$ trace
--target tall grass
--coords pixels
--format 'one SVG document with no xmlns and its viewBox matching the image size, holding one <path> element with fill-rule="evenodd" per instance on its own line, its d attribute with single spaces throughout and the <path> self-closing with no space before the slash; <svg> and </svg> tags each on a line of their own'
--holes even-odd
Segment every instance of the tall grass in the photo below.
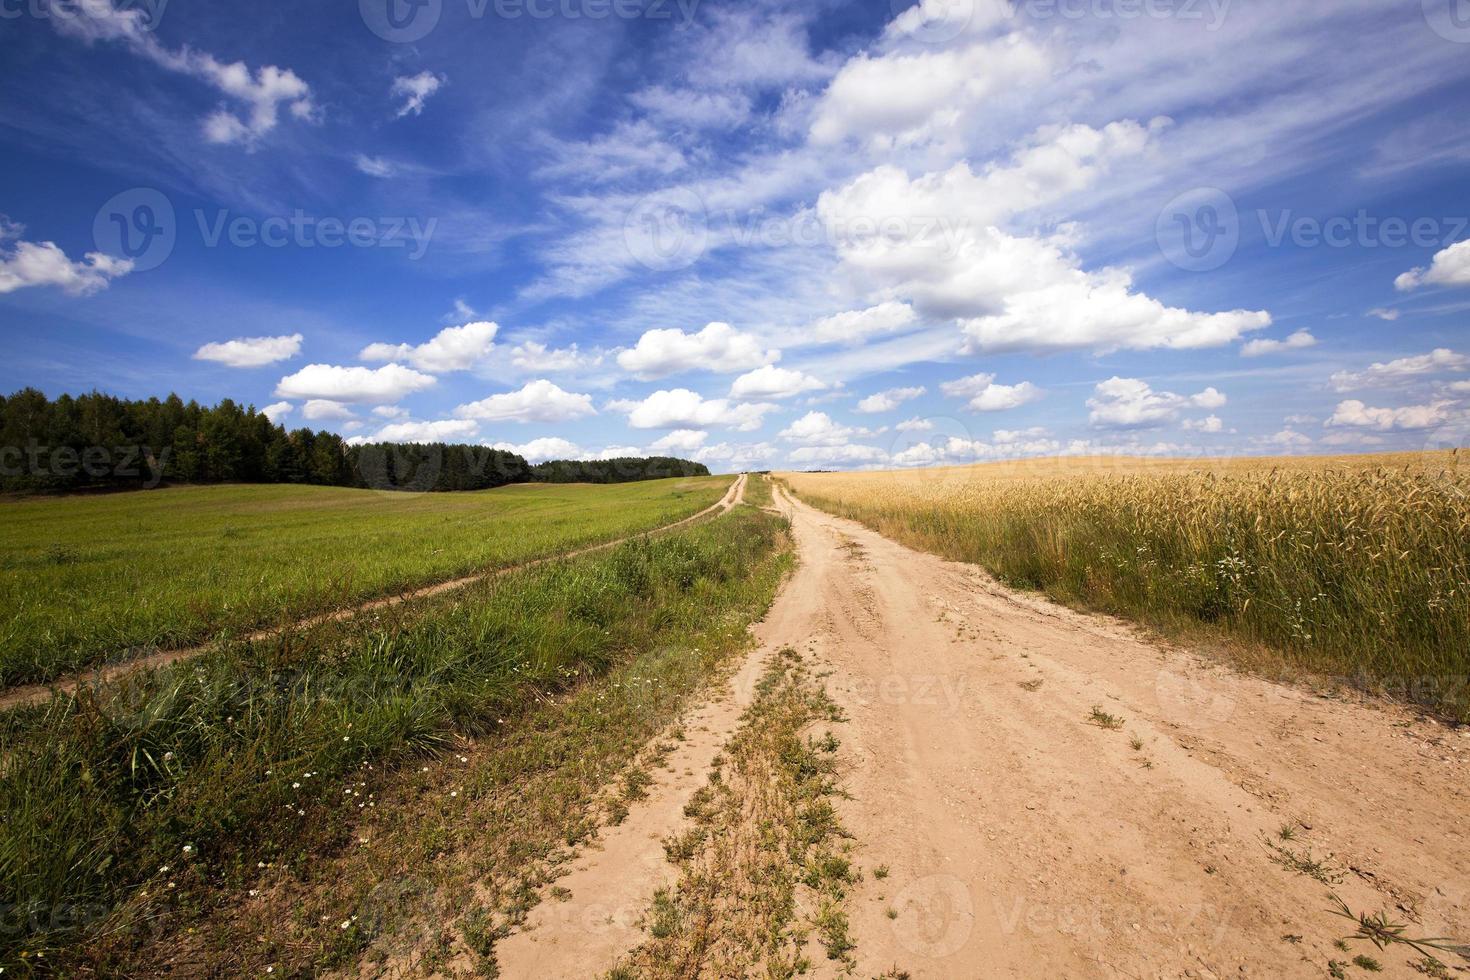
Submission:
<svg viewBox="0 0 1470 980">
<path fill-rule="evenodd" d="M 354 774 L 443 749 L 456 734 L 489 734 L 514 725 L 528 706 L 600 673 L 633 651 L 677 638 L 755 593 L 758 570 L 779 542 L 781 523 L 749 507 L 665 537 L 636 540 L 605 553 L 538 567 L 474 586 L 462 594 L 402 606 L 388 615 L 317 627 L 256 643 L 237 643 L 178 666 L 133 676 L 93 694 L 62 698 L 0 717 L 5 753 L 0 785 L 0 877 L 11 913 L 0 939 L 0 961 L 9 974 L 35 969 L 38 955 L 60 963 L 79 944 L 170 912 L 170 882 L 206 865 L 215 871 L 257 862 L 308 860 L 292 849 L 305 828 L 328 810 L 373 804 L 352 794 Z"/>
<path fill-rule="evenodd" d="M 1470 718 L 1470 480 L 1431 466 L 1369 469 L 1360 462 L 1347 467 L 1326 463 L 1283 470 L 1237 463 L 1214 471 L 1094 472 L 1082 467 L 1032 476 L 1021 470 L 892 474 L 792 475 L 789 484 L 811 503 L 925 550 L 983 565 L 1009 585 L 1041 590 L 1061 601 L 1129 616 L 1168 629 L 1202 630 L 1244 640 L 1269 651 L 1267 666 L 1324 674 L 1393 693 L 1460 718 Z"/>
<path fill-rule="evenodd" d="M 729 477 L 653 481 L 615 486 L 521 485 L 480 492 L 411 494 L 306 486 L 181 487 L 139 493 L 0 501 L 5 534 L 0 541 L 0 685 L 49 680 L 71 669 L 127 656 L 130 648 L 176 648 L 207 640 L 221 631 L 262 626 L 483 569 L 495 568 L 632 534 L 678 520 L 715 503 L 729 485 Z"/>
</svg>

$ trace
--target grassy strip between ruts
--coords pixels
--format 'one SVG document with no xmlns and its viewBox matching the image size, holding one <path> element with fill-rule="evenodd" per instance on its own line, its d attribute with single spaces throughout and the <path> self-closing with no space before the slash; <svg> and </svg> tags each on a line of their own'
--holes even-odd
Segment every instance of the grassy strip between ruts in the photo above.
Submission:
<svg viewBox="0 0 1470 980">
<path fill-rule="evenodd" d="M 773 484 L 768 474 L 758 473 L 752 473 L 747 484 L 744 496 L 746 502 L 758 507 L 770 507 L 774 506 L 773 495 Z"/>
<path fill-rule="evenodd" d="M 385 614 L 221 649 L 183 665 L 130 678 L 99 693 L 14 712 L 3 719 L 6 753 L 0 781 L 0 877 L 11 900 L 1 956 L 7 976 L 40 973 L 127 975 L 311 974 L 369 951 L 387 957 L 399 929 L 438 930 L 435 942 L 412 955 L 448 961 L 465 949 L 489 952 L 495 936 L 535 887 L 536 870 L 593 830 L 588 801 L 732 654 L 749 642 L 744 627 L 767 607 L 786 562 L 782 521 L 742 506 L 726 517 L 674 533 L 487 581 L 454 596 L 403 606 Z M 469 903 L 484 914 L 448 928 L 446 911 L 463 912 Z"/>
<path fill-rule="evenodd" d="M 68 671 L 157 649 L 175 649 L 206 641 L 222 632 L 268 626 L 474 572 L 504 567 L 649 530 L 685 518 L 715 503 L 731 484 L 727 476 L 599 486 L 521 485 L 486 491 L 418 494 L 303 486 L 219 486 L 0 501 L 6 534 L 0 545 L 0 685 L 52 680 Z"/>
<path fill-rule="evenodd" d="M 1271 461 L 1242 461 L 1221 471 L 1093 472 L 1080 463 L 1069 476 L 1065 461 L 1052 461 L 1041 477 L 986 467 L 925 473 L 790 474 L 789 486 L 815 507 L 849 518 L 907 545 L 986 567 L 1008 585 L 1036 590 L 1074 606 L 1120 614 L 1193 640 L 1225 639 L 1228 654 L 1241 665 L 1284 679 L 1317 678 L 1389 694 L 1470 722 L 1470 479 L 1448 466 L 1449 454 L 1426 454 L 1419 463 L 1392 470 L 1326 460 L 1273 470 Z"/>
<path fill-rule="evenodd" d="M 840 743 L 827 726 L 845 719 L 804 666 L 799 652 L 787 646 L 777 653 L 757 688 L 757 696 L 703 787 L 685 809 L 690 827 L 665 841 L 666 852 L 682 873 L 674 889 L 658 891 L 644 921 L 651 937 L 621 960 L 606 979 L 754 976 L 792 977 L 809 972 L 817 945 L 841 974 L 853 967 L 845 901 L 855 875 L 832 797 L 840 793 L 835 755 Z"/>
</svg>

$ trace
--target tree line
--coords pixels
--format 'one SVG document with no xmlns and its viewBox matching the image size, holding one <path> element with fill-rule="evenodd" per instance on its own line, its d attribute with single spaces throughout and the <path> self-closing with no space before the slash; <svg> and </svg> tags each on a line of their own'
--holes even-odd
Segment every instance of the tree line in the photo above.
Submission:
<svg viewBox="0 0 1470 980">
<path fill-rule="evenodd" d="M 170 395 L 165 399 L 127 400 L 96 392 L 48 399 L 41 391 L 29 388 L 0 398 L 0 489 L 12 492 L 38 492 L 98 488 L 151 488 L 167 483 L 291 483 L 396 490 L 431 491 L 477 490 L 524 482 L 579 482 L 612 483 L 677 476 L 709 475 L 705 465 L 671 457 L 630 458 L 596 461 L 551 461 L 532 466 L 518 454 L 476 445 L 375 443 L 352 445 L 335 433 L 304 428 L 288 430 L 255 409 L 226 399 L 211 407 Z"/>
</svg>

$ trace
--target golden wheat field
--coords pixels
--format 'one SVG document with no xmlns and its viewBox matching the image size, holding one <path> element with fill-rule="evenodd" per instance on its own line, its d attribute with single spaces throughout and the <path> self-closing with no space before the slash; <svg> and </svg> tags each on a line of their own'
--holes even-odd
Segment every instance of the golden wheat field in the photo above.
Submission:
<svg viewBox="0 0 1470 980">
<path fill-rule="evenodd" d="M 1034 589 L 1071 604 L 1125 615 L 1166 630 L 1211 633 L 1238 641 L 1234 651 L 1255 666 L 1319 675 L 1390 693 L 1463 719 L 1470 713 L 1465 680 L 1470 667 L 1470 478 L 1457 451 L 1355 456 L 1184 460 L 1101 457 L 1044 459 L 929 470 L 782 474 L 790 489 L 808 502 L 916 547 L 984 566 L 1007 584 Z"/>
</svg>

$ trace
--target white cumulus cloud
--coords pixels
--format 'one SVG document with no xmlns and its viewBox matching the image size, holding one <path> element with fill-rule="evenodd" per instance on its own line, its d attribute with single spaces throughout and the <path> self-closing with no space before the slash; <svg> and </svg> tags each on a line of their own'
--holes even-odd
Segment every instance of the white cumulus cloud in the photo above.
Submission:
<svg viewBox="0 0 1470 980">
<path fill-rule="evenodd" d="M 627 414 L 629 425 L 639 429 L 691 429 L 724 428 L 739 431 L 752 431 L 759 428 L 766 414 L 777 409 L 777 404 L 764 402 L 739 402 L 725 398 L 707 399 L 693 391 L 681 388 L 657 391 L 641 400 L 617 400 L 608 404 L 609 409 Z"/>
<path fill-rule="evenodd" d="M 510 348 L 511 363 L 518 370 L 529 373 L 562 373 L 595 367 L 602 362 L 602 354 L 582 352 L 576 342 L 565 348 L 551 348 L 540 342 L 526 341 Z"/>
<path fill-rule="evenodd" d="M 926 388 L 922 386 L 893 388 L 873 394 L 860 400 L 855 407 L 857 411 L 868 414 L 875 414 L 893 410 L 904 402 L 921 396 L 926 393 Z"/>
<path fill-rule="evenodd" d="M 211 361 L 238 368 L 250 368 L 264 366 L 298 356 L 304 337 L 298 333 L 287 336 L 236 338 L 228 341 L 207 343 L 196 350 L 192 359 Z"/>
<path fill-rule="evenodd" d="M 733 383 L 730 392 L 731 397 L 744 400 L 792 397 L 805 392 L 825 390 L 828 386 L 818 378 L 800 371 L 766 365 L 738 377 Z"/>
<path fill-rule="evenodd" d="M 113 257 L 100 252 L 88 252 L 81 261 L 71 261 L 62 249 L 50 241 L 36 243 L 17 239 L 24 227 L 0 218 L 0 295 L 24 288 L 38 286 L 54 286 L 74 295 L 87 295 L 105 288 L 111 280 L 127 274 L 133 269 L 133 261 Z"/>
<path fill-rule="evenodd" d="M 1397 277 L 1395 285 L 1399 291 L 1409 291 L 1426 285 L 1459 286 L 1470 285 L 1470 239 L 1451 245 L 1437 253 L 1433 258 L 1429 267 L 1418 267 Z"/>
<path fill-rule="evenodd" d="M 318 364 L 310 364 L 293 374 L 282 378 L 275 390 L 276 397 L 292 399 L 322 399 L 353 403 L 370 402 L 391 403 L 436 385 L 436 378 L 397 364 L 389 364 L 376 369 Z"/>
<path fill-rule="evenodd" d="M 837 343 L 860 344 L 871 337 L 900 331 L 916 322 L 917 316 L 911 307 L 904 303 L 889 301 L 865 309 L 849 311 L 831 315 L 813 322 L 807 330 L 810 340 L 820 343 Z"/>
<path fill-rule="evenodd" d="M 1375 362 L 1366 369 L 1358 372 L 1336 372 L 1330 378 L 1333 387 L 1340 392 L 1362 388 L 1388 386 L 1432 374 L 1457 372 L 1470 369 L 1470 356 L 1458 353 L 1446 348 L 1438 348 L 1426 354 L 1405 357 L 1386 362 Z"/>
<path fill-rule="evenodd" d="M 688 453 L 693 452 L 701 448 L 707 440 L 709 435 L 706 431 L 693 429 L 678 429 L 670 432 L 651 444 L 651 449 L 658 452 L 677 452 Z"/>
<path fill-rule="evenodd" d="M 1438 427 L 1450 421 L 1457 414 L 1454 401 L 1438 401 L 1429 404 L 1404 406 L 1395 408 L 1372 407 L 1359 400 L 1347 400 L 1339 403 L 1326 425 L 1330 427 L 1345 427 L 1366 428 L 1380 431 L 1399 430 L 1420 430 Z"/>
<path fill-rule="evenodd" d="M 977 411 L 1001 411 L 1015 408 L 1036 400 L 1044 394 L 1043 390 L 1030 382 L 1023 382 L 1013 385 L 1004 385 L 995 383 L 993 374 L 982 373 L 941 384 L 941 390 L 947 395 L 966 398 L 971 409 Z"/>
<path fill-rule="evenodd" d="M 492 395 L 484 399 L 458 406 L 453 413 L 458 417 L 491 421 L 540 422 L 561 422 L 597 414 L 590 395 L 568 392 L 545 378 L 526 383 L 520 390 Z"/>
<path fill-rule="evenodd" d="M 812 411 L 793 422 L 778 434 L 780 438 L 800 445 L 833 447 L 848 443 L 853 439 L 873 435 L 869 430 L 847 426 L 834 420 L 824 412 Z"/>
<path fill-rule="evenodd" d="M 970 351 L 1189 348 L 1220 346 L 1271 323 L 1265 311 L 1196 312 L 1170 307 L 1134 289 L 1131 273 L 1118 267 L 1085 272 L 1072 249 L 1072 232 L 1067 227 L 1047 236 L 1022 237 L 1004 228 L 1021 212 L 1054 202 L 1092 186 L 1118 163 L 1140 155 L 1150 143 L 1154 130 L 1126 120 L 1098 129 L 1080 125 L 1042 129 L 1006 163 L 993 164 L 976 174 L 967 161 L 913 178 L 896 165 L 884 164 L 819 197 L 817 209 L 853 279 L 893 300 L 911 301 L 925 316 L 959 319 Z"/>
<path fill-rule="evenodd" d="M 478 321 L 443 329 L 435 337 L 420 345 L 375 343 L 363 348 L 358 357 L 368 361 L 404 361 L 421 370 L 436 373 L 469 370 L 485 359 L 494 348 L 494 339 L 499 329 L 496 323 L 488 321 Z"/>
<path fill-rule="evenodd" d="M 1263 338 L 1249 341 L 1242 345 L 1240 352 L 1243 357 L 1255 357 L 1290 350 L 1309 348 L 1316 345 L 1317 339 L 1308 331 L 1304 329 L 1294 332 L 1284 339 L 1280 340 Z"/>
<path fill-rule="evenodd" d="M 325 399 L 309 399 L 302 408 L 303 418 L 312 421 L 346 421 L 356 418 L 356 413 L 347 405 L 341 402 Z"/>
<path fill-rule="evenodd" d="M 494 443 L 491 448 L 514 453 L 521 456 L 531 463 L 536 463 L 554 459 L 578 459 L 585 458 L 585 453 L 578 445 L 562 437 L 540 437 L 521 444 L 505 442 Z"/>
<path fill-rule="evenodd" d="M 350 442 L 359 443 L 435 443 L 439 442 L 450 443 L 461 442 L 474 438 L 477 432 L 476 422 L 464 420 L 435 420 L 431 421 L 405 421 L 388 424 L 369 437 L 356 437 Z"/>
<path fill-rule="evenodd" d="M 634 347 L 620 352 L 617 359 L 619 365 L 642 380 L 651 380 L 675 374 L 696 370 L 724 373 L 749 370 L 779 360 L 779 351 L 765 351 L 756 337 L 740 332 L 725 322 L 712 322 L 696 333 L 687 333 L 678 329 L 656 329 L 645 332 Z"/>
<path fill-rule="evenodd" d="M 1141 379 L 1114 377 L 1095 385 L 1094 396 L 1086 403 L 1091 410 L 1089 420 L 1091 425 L 1101 428 L 1124 429 L 1151 427 L 1175 421 L 1183 410 L 1190 408 L 1216 409 L 1226 404 L 1226 397 L 1211 386 L 1193 396 L 1184 396 L 1169 392 L 1157 392 Z"/>
</svg>

